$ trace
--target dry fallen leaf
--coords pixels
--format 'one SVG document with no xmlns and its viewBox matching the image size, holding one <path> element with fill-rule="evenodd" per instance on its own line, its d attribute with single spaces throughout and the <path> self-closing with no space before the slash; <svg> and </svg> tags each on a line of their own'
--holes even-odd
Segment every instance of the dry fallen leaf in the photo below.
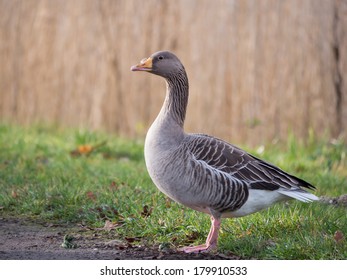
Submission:
<svg viewBox="0 0 347 280">
<path fill-rule="evenodd" d="M 93 149 L 93 146 L 87 144 L 85 145 L 81 145 L 77 147 L 79 148 L 77 148 L 80 154 L 86 154 L 90 153 Z"/>
<path fill-rule="evenodd" d="M 95 150 L 100 147 L 106 144 L 106 141 L 104 141 L 100 143 L 93 146 L 94 145 L 86 144 L 78 146 L 75 150 L 74 150 L 70 152 L 70 155 L 73 156 L 88 155 Z"/>
<path fill-rule="evenodd" d="M 112 181 L 109 187 L 111 191 L 115 191 L 119 189 L 119 188 L 118 184 L 114 181 Z"/>
<path fill-rule="evenodd" d="M 169 207 L 170 209 L 171 205 L 172 200 L 168 197 L 166 197 L 165 200 L 165 204 L 168 209 Z"/>
<path fill-rule="evenodd" d="M 112 222 L 108 220 L 106 220 L 104 227 L 104 229 L 109 231 L 115 228 L 117 224 Z"/>
<path fill-rule="evenodd" d="M 143 212 L 142 210 L 141 215 L 144 217 L 149 217 L 151 214 L 153 210 L 153 207 L 149 208 L 146 204 L 143 208 Z"/>
<path fill-rule="evenodd" d="M 103 230 L 110 231 L 118 227 L 120 227 L 125 223 L 121 221 L 116 222 L 112 222 L 108 220 L 107 221 L 106 219 L 105 224 L 103 228 L 97 228 L 97 230 Z"/>
<path fill-rule="evenodd" d="M 89 199 L 93 201 L 95 201 L 96 200 L 96 196 L 92 191 L 88 191 L 86 194 Z"/>
<path fill-rule="evenodd" d="M 18 194 L 17 191 L 13 190 L 12 190 L 11 194 L 12 198 L 16 198 L 14 199 L 18 198 Z"/>
<path fill-rule="evenodd" d="M 337 230 L 334 234 L 334 239 L 336 242 L 337 243 L 342 243 L 344 240 L 344 234 L 339 230 Z"/>
</svg>

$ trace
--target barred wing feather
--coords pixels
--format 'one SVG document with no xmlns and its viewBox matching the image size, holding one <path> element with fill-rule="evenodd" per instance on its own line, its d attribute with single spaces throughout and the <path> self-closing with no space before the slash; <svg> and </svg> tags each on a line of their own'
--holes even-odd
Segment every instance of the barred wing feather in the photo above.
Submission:
<svg viewBox="0 0 347 280">
<path fill-rule="evenodd" d="M 213 168 L 224 172 L 236 178 L 249 184 L 249 188 L 273 191 L 282 188 L 289 190 L 298 190 L 302 187 L 310 189 L 316 189 L 313 185 L 284 171 L 279 168 L 252 155 L 235 146 L 228 143 L 220 139 L 201 134 L 191 134 L 192 137 L 188 146 L 190 151 L 196 160 L 204 161 Z M 283 194 L 288 195 L 288 192 Z"/>
</svg>

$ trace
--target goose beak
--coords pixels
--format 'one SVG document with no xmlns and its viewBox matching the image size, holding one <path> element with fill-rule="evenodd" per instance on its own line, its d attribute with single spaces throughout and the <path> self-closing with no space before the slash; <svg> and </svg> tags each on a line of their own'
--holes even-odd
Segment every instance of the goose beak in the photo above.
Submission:
<svg viewBox="0 0 347 280">
<path fill-rule="evenodd" d="M 146 58 L 142 59 L 140 63 L 131 67 L 131 71 L 151 71 L 152 69 L 152 58 L 150 57 L 148 58 Z"/>
</svg>

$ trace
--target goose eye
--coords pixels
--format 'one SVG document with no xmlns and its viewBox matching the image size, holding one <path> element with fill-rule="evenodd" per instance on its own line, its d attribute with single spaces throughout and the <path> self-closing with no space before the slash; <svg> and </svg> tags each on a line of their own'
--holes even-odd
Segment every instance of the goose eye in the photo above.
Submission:
<svg viewBox="0 0 347 280">
<path fill-rule="evenodd" d="M 165 58 L 163 56 L 159 56 L 158 58 L 159 60 L 163 60 Z"/>
</svg>

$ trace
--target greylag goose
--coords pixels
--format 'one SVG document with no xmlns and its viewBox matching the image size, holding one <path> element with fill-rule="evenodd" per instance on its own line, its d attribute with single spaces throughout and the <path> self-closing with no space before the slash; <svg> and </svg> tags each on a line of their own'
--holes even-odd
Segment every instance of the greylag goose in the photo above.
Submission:
<svg viewBox="0 0 347 280">
<path fill-rule="evenodd" d="M 315 189 L 315 187 L 309 183 L 285 172 L 279 168 L 256 157 L 231 144 L 217 138 L 202 134 L 186 134 L 183 129 L 188 99 L 189 89 L 187 74 L 184 67 L 180 61 L 173 53 L 166 51 L 159 51 L 144 59 L 137 65 L 131 67 L 131 71 L 144 71 L 163 77 L 166 81 L 166 98 L 159 114 L 149 129 L 146 137 L 144 150 L 146 166 L 152 180 L 159 190 L 175 201 L 195 210 L 209 214 L 211 218 L 211 227 L 205 244 L 192 247 L 185 247 L 181 250 L 187 253 L 213 250 L 217 248 L 217 240 L 221 222 L 221 218 L 245 216 L 266 208 L 277 202 L 293 198 L 303 202 L 310 202 L 319 199 L 302 188 Z"/>
</svg>

